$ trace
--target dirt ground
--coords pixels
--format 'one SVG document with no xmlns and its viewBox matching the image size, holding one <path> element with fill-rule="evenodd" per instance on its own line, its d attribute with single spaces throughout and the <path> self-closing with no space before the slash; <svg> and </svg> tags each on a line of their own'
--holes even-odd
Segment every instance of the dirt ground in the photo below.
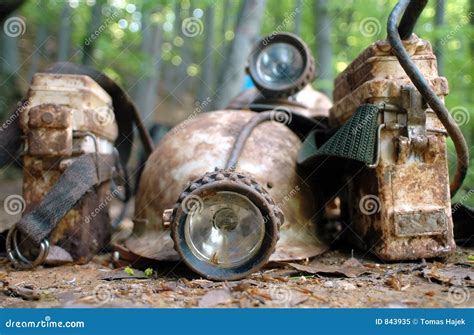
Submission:
<svg viewBox="0 0 474 335">
<path fill-rule="evenodd" d="M 474 248 L 458 248 L 457 252 L 446 260 L 422 261 L 411 263 L 382 263 L 366 253 L 349 250 L 331 250 L 314 260 L 295 264 L 275 264 L 243 280 L 228 282 L 214 282 L 199 278 L 182 264 L 154 264 L 152 274 L 150 269 L 144 272 L 131 268 L 116 268 L 111 252 L 97 256 L 87 265 L 66 265 L 58 267 L 40 267 L 31 271 L 19 271 L 12 268 L 5 257 L 0 258 L 0 307 L 474 307 L 474 263 L 469 256 L 474 254 Z M 0 200 L 11 194 L 22 194 L 19 182 L 1 182 Z M 0 211 L 0 228 L 9 227 L 17 218 L 5 213 L 2 205 Z"/>
</svg>

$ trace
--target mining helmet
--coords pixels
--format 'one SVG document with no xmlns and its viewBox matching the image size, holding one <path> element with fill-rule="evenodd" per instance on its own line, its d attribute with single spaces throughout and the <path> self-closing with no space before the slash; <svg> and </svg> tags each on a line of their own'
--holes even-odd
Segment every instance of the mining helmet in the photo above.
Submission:
<svg viewBox="0 0 474 335">
<path fill-rule="evenodd" d="M 136 197 L 133 234 L 125 241 L 126 248 L 136 256 L 159 261 L 184 261 L 191 269 L 209 279 L 230 280 L 242 278 L 256 271 L 270 261 L 294 261 L 313 257 L 326 250 L 326 245 L 318 238 L 317 229 L 320 202 L 313 194 L 296 164 L 297 153 L 301 145 L 301 128 L 314 128 L 314 117 L 326 118 L 331 104 L 329 99 L 309 86 L 314 77 L 314 61 L 306 45 L 293 34 L 285 33 L 267 36 L 258 43 L 250 55 L 247 69 L 258 91 L 246 91 L 230 103 L 237 108 L 207 113 L 193 114 L 169 132 L 160 142 L 146 163 Z M 324 101 L 318 111 L 318 101 Z M 304 125 L 297 130 L 295 124 Z"/>
</svg>

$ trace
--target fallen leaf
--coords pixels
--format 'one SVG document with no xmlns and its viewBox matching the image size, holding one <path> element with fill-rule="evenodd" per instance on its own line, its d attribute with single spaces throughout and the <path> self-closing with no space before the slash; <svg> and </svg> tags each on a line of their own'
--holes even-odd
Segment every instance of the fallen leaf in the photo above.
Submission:
<svg viewBox="0 0 474 335">
<path fill-rule="evenodd" d="M 357 277 L 365 273 L 372 272 L 362 265 L 358 260 L 354 258 L 350 258 L 341 265 L 329 265 L 315 261 L 312 262 L 307 265 L 303 265 L 296 263 L 289 263 L 290 266 L 300 271 L 312 274 L 318 274 L 322 273 L 329 274 L 334 274 L 343 275 L 347 277 L 352 278 Z"/>
<path fill-rule="evenodd" d="M 429 268 L 422 270 L 423 277 L 432 280 L 442 283 L 458 286 L 467 286 L 474 287 L 474 269 L 470 266 L 464 267 L 451 264 L 444 266 L 436 264 Z"/>
<path fill-rule="evenodd" d="M 390 276 L 386 281 L 386 284 L 396 291 L 401 291 L 402 285 L 400 276 L 396 275 L 392 275 L 394 276 Z"/>
<path fill-rule="evenodd" d="M 134 279 L 149 279 L 143 272 L 139 270 L 133 269 L 133 275 L 130 275 L 130 271 L 125 271 L 122 269 L 118 269 L 120 270 L 111 271 L 104 275 L 100 277 L 101 280 L 105 280 L 109 281 L 113 280 Z"/>
<path fill-rule="evenodd" d="M 229 290 L 227 289 L 219 289 L 217 290 L 213 290 L 208 292 L 200 299 L 198 303 L 198 307 L 205 308 L 213 307 L 218 305 L 225 304 L 229 304 L 233 302 L 232 296 Z"/>
<path fill-rule="evenodd" d="M 177 288 L 177 283 L 175 282 L 168 282 L 160 281 L 157 288 L 154 289 L 155 294 L 156 293 L 160 292 L 175 291 Z"/>
<path fill-rule="evenodd" d="M 9 286 L 3 291 L 5 295 L 12 297 L 16 297 L 21 298 L 25 300 L 39 300 L 41 297 L 41 295 L 36 289 L 29 287 Z"/>
<path fill-rule="evenodd" d="M 58 246 L 54 245 L 50 247 L 45 263 L 46 264 L 53 266 L 58 266 L 70 263 L 74 262 L 73 261 L 73 259 L 69 252 L 68 252 L 64 249 Z"/>
</svg>

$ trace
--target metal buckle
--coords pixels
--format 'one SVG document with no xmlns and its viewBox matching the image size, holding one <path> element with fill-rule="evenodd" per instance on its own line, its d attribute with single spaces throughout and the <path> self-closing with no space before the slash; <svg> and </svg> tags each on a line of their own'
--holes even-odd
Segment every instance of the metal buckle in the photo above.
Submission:
<svg viewBox="0 0 474 335">
<path fill-rule="evenodd" d="M 372 168 L 372 169 L 377 167 L 379 163 L 380 159 L 380 144 L 381 130 L 387 126 L 384 124 L 380 124 L 377 131 L 377 138 L 376 143 L 377 141 L 376 155 L 376 159 L 374 163 L 372 164 L 367 165 L 368 168 Z"/>
<path fill-rule="evenodd" d="M 30 260 L 24 256 L 21 252 L 19 248 L 18 241 L 18 232 L 16 224 L 9 230 L 6 240 L 6 245 L 7 255 L 9 259 L 15 268 L 24 269 L 31 269 L 37 266 L 42 264 L 46 259 L 49 252 L 50 246 L 48 239 L 44 239 L 40 244 L 40 251 L 38 255 L 34 260 Z"/>
</svg>

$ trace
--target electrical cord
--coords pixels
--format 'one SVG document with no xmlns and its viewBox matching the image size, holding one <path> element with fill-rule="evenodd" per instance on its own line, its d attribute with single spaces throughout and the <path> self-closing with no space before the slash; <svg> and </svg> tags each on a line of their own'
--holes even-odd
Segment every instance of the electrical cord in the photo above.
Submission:
<svg viewBox="0 0 474 335">
<path fill-rule="evenodd" d="M 450 185 L 451 196 L 454 196 L 461 186 L 468 170 L 469 164 L 469 150 L 467 144 L 461 131 L 444 104 L 431 87 L 410 57 L 403 45 L 401 38 L 406 39 L 410 37 L 417 20 L 422 11 L 425 6 L 427 1 L 409 0 L 400 0 L 389 15 L 387 26 L 388 39 L 394 53 L 405 72 L 426 101 L 436 114 L 454 143 L 457 156 L 457 165 L 455 175 Z M 397 24 L 403 12 L 404 14 L 400 22 L 400 26 L 398 29 Z"/>
</svg>

